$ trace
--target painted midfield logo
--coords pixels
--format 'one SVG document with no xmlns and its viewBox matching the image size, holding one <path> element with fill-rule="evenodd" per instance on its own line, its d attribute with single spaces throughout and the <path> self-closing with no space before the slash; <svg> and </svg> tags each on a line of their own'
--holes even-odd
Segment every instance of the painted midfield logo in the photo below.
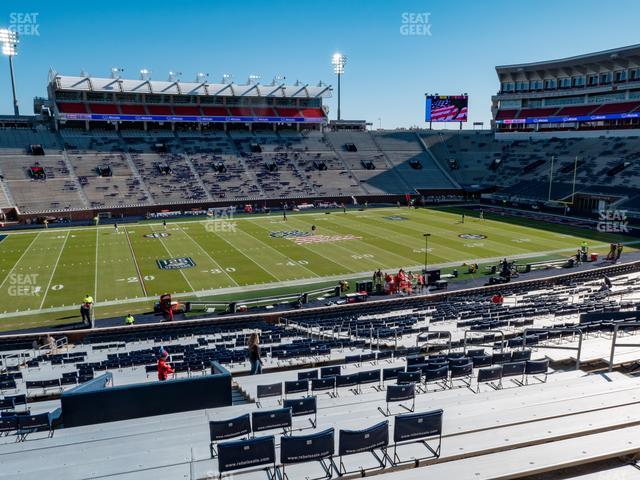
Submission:
<svg viewBox="0 0 640 480">
<path fill-rule="evenodd" d="M 397 221 L 409 220 L 408 219 L 408 218 L 403 216 L 397 215 L 393 215 L 384 217 L 382 217 L 388 220 Z"/>
<path fill-rule="evenodd" d="M 309 232 L 305 232 L 298 230 L 294 230 L 290 231 L 270 232 L 269 235 L 272 238 L 297 238 L 310 236 L 312 234 Z"/>
<path fill-rule="evenodd" d="M 152 233 L 146 234 L 143 236 L 146 238 L 165 238 L 170 236 L 170 234 L 166 232 L 156 232 Z"/>
<path fill-rule="evenodd" d="M 488 238 L 484 235 L 480 234 L 461 234 L 460 233 L 459 238 L 471 240 L 479 240 Z"/>
<path fill-rule="evenodd" d="M 157 259 L 157 264 L 159 268 L 164 270 L 179 269 L 191 268 L 196 265 L 194 261 L 191 257 L 177 257 L 179 258 L 161 259 Z"/>
</svg>

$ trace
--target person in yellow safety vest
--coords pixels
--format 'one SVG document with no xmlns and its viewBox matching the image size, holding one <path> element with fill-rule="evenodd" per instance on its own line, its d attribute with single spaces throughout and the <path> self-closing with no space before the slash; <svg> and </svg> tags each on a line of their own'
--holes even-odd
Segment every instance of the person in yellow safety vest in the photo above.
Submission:
<svg viewBox="0 0 640 480">
<path fill-rule="evenodd" d="M 587 253 L 588 249 L 588 243 L 586 241 L 582 241 L 581 245 L 581 249 L 583 253 Z"/>
<path fill-rule="evenodd" d="M 128 325 L 133 325 L 135 321 L 135 319 L 133 315 L 129 313 L 126 317 L 125 320 L 125 324 Z"/>
<path fill-rule="evenodd" d="M 88 304 L 91 306 L 93 303 L 93 299 L 91 295 L 89 294 L 88 294 L 84 297 L 83 302 L 83 303 Z"/>
</svg>

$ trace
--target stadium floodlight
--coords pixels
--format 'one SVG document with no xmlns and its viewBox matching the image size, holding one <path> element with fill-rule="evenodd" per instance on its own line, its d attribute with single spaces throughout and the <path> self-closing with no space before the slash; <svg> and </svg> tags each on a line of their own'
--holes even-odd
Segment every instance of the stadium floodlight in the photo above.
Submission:
<svg viewBox="0 0 640 480">
<path fill-rule="evenodd" d="M 250 74 L 248 78 L 248 84 L 252 85 L 255 84 L 259 83 L 261 77 L 260 75 Z"/>
<path fill-rule="evenodd" d="M 116 78 L 120 78 L 120 73 L 124 72 L 124 69 L 119 67 L 112 67 L 111 70 L 111 78 L 116 79 Z"/>
<path fill-rule="evenodd" d="M 207 80 L 209 75 L 210 74 L 206 73 L 198 72 L 196 76 L 196 83 L 201 83 L 199 84 L 206 83 Z"/>
<path fill-rule="evenodd" d="M 431 235 L 430 233 L 425 233 L 423 235 L 425 239 L 425 248 L 424 267 L 424 273 L 425 275 L 427 271 L 428 259 L 428 240 Z"/>
<path fill-rule="evenodd" d="M 275 75 L 272 82 L 272 85 L 281 84 L 282 84 L 286 81 L 286 77 L 285 75 L 277 74 L 279 75 Z"/>
<path fill-rule="evenodd" d="M 337 52 L 332 56 L 332 64 L 334 67 L 334 72 L 338 78 L 338 101 L 337 116 L 337 120 L 341 120 L 341 77 L 344 73 L 347 57 L 341 53 Z"/>
<path fill-rule="evenodd" d="M 16 95 L 16 89 L 13 62 L 13 58 L 17 53 L 17 45 L 19 42 L 18 36 L 16 32 L 10 29 L 4 28 L 0 28 L 0 42 L 2 45 L 2 54 L 9 57 L 10 74 L 12 87 L 14 110 L 14 115 L 19 117 L 19 107 Z"/>
<path fill-rule="evenodd" d="M 172 82 L 176 82 L 179 81 L 179 78 L 182 74 L 182 72 L 178 72 L 170 71 L 169 74 L 168 81 Z"/>
<path fill-rule="evenodd" d="M 151 71 L 145 68 L 144 68 L 139 71 L 140 75 L 140 79 L 144 81 L 149 80 L 151 72 Z"/>
<path fill-rule="evenodd" d="M 233 83 L 233 78 L 232 74 L 223 74 L 222 81 L 223 84 Z"/>
</svg>

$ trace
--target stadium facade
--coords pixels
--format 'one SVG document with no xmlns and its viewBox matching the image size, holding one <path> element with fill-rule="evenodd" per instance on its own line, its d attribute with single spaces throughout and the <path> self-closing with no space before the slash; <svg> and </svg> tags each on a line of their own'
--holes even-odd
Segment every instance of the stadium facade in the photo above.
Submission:
<svg viewBox="0 0 640 480">
<path fill-rule="evenodd" d="M 331 87 L 321 82 L 315 86 L 298 82 L 291 86 L 275 80 L 266 86 L 253 79 L 243 86 L 228 80 L 224 83 L 194 82 L 183 82 L 176 79 L 161 81 L 147 79 L 99 78 L 88 76 L 66 76 L 50 72 L 48 87 L 49 101 L 58 127 L 61 123 L 73 126 L 122 128 L 147 129 L 150 124 L 162 124 L 172 128 L 185 129 L 220 128 L 225 130 L 231 126 L 240 124 L 247 128 L 282 125 L 303 125 L 307 128 L 319 127 L 326 123 L 326 112 L 322 104 L 323 98 L 331 96 Z"/>
<path fill-rule="evenodd" d="M 640 129 L 640 45 L 624 47 L 561 59 L 511 65 L 497 66 L 496 71 L 500 84 L 499 92 L 492 98 L 493 125 L 497 132 L 567 130 Z"/>
<path fill-rule="evenodd" d="M 559 60 L 496 67 L 501 91 L 492 98 L 493 126 L 492 130 L 368 130 L 366 121 L 329 121 L 325 100 L 332 95 L 332 87 L 321 82 L 288 84 L 279 79 L 263 85 L 256 76 L 238 85 L 228 77 L 216 84 L 199 75 L 197 81 L 131 79 L 118 77 L 66 76 L 50 70 L 46 97 L 34 99 L 34 116 L 0 117 L 0 210 L 6 218 L 21 221 L 56 219 L 87 220 L 96 216 L 142 216 L 160 212 L 201 212 L 208 208 L 227 205 L 280 208 L 284 204 L 406 202 L 407 198 L 416 200 L 485 198 L 494 201 L 562 208 L 567 205 L 585 215 L 597 215 L 600 209 L 614 207 L 640 213 L 638 134 L 640 127 L 640 46 L 636 45 Z"/>
</svg>

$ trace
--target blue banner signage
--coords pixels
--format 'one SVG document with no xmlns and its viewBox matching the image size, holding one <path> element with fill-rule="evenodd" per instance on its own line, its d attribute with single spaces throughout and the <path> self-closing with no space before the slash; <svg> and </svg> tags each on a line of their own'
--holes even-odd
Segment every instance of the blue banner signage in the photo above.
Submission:
<svg viewBox="0 0 640 480">
<path fill-rule="evenodd" d="M 67 120 L 111 121 L 159 122 L 185 122 L 208 123 L 220 123 L 225 122 L 234 123 L 323 123 L 326 119 L 322 117 L 269 117 L 251 116 L 247 117 L 231 116 L 186 116 L 164 115 L 137 115 L 115 114 L 96 114 L 74 113 L 60 113 L 60 119 Z"/>
<path fill-rule="evenodd" d="M 496 124 L 520 124 L 553 123 L 582 122 L 623 119 L 632 118 L 640 118 L 640 112 L 634 113 L 623 113 L 615 114 L 593 115 L 570 116 L 558 117 L 560 116 L 546 117 L 536 117 L 517 119 L 510 119 L 496 120 Z"/>
</svg>

